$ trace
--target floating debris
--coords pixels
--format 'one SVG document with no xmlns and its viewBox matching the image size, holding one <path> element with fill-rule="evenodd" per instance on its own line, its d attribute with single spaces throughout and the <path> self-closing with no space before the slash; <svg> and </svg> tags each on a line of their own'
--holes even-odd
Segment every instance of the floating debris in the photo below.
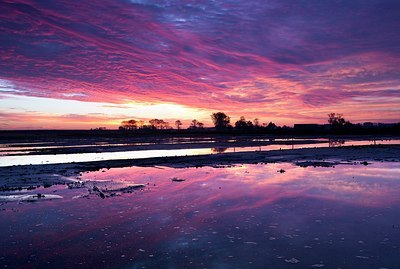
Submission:
<svg viewBox="0 0 400 269">
<path fill-rule="evenodd" d="M 310 167 L 308 166 L 317 167 L 334 167 L 336 165 L 341 164 L 337 162 L 316 161 L 304 161 L 302 162 L 296 162 L 296 165 L 302 167 Z"/>
<path fill-rule="evenodd" d="M 88 181 L 86 185 L 86 186 L 91 194 L 95 194 L 102 198 L 118 196 L 122 193 L 132 193 L 134 190 L 143 188 L 146 186 L 143 184 L 129 184 L 129 185 L 122 182 L 115 182 L 111 181 L 103 182 L 90 182 Z M 96 185 L 101 183 L 105 185 L 103 186 L 97 186 L 99 185 Z"/>
<path fill-rule="evenodd" d="M 67 185 L 69 189 L 76 189 L 85 187 L 85 182 L 77 181 L 73 181 L 75 182 L 68 183 Z"/>
<path fill-rule="evenodd" d="M 89 197 L 89 194 L 83 194 L 81 195 L 77 195 L 72 197 L 72 199 L 87 198 Z"/>
<path fill-rule="evenodd" d="M 98 195 L 103 199 L 105 198 L 105 195 L 95 184 L 92 189 L 92 192 L 96 193 Z"/>
<path fill-rule="evenodd" d="M 40 198 L 45 198 L 45 195 L 44 195 L 40 193 L 37 194 L 32 196 L 35 198 L 42 199 Z"/>
<path fill-rule="evenodd" d="M 136 189 L 144 188 L 146 186 L 143 184 L 132 184 L 127 187 L 122 188 L 118 189 L 117 190 L 121 192 L 130 192 Z M 110 190 L 113 191 L 115 190 Z"/>
<path fill-rule="evenodd" d="M 281 173 L 285 173 L 286 171 L 283 169 L 278 170 L 277 172 Z"/>
<path fill-rule="evenodd" d="M 170 179 L 172 180 L 170 181 L 177 182 L 181 182 L 185 181 L 185 179 L 174 177 Z"/>
</svg>

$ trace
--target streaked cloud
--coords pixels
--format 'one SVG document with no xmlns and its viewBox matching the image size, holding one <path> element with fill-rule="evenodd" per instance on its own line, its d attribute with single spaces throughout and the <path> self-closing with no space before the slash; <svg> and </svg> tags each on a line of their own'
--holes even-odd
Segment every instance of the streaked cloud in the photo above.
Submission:
<svg viewBox="0 0 400 269">
<path fill-rule="evenodd" d="M 400 4 L 396 1 L 260 1 L 210 1 L 206 2 L 184 1 L 106 0 L 85 2 L 19 0 L 21 1 L 2 1 L 0 17 L 0 94 L 7 94 L 65 100 L 77 100 L 91 103 L 95 102 L 122 105 L 134 102 L 159 104 L 164 103 L 191 108 L 197 112 L 185 111 L 185 118 L 201 117 L 209 123 L 209 117 L 203 116 L 210 111 L 224 110 L 234 118 L 241 115 L 275 121 L 279 124 L 291 124 L 295 122 L 323 122 L 328 112 L 345 113 L 352 121 L 373 120 L 390 122 L 400 120 L 400 36 L 397 29 L 400 24 Z M 157 116 L 150 111 L 146 116 L 150 118 Z M 84 109 L 76 113 L 84 115 Z"/>
</svg>

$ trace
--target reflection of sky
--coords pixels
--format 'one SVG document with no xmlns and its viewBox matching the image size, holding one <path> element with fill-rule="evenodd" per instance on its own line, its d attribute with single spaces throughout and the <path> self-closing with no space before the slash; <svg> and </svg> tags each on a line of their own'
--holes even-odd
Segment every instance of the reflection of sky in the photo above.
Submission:
<svg viewBox="0 0 400 269">
<path fill-rule="evenodd" d="M 202 193 L 202 189 L 207 188 L 217 189 L 222 184 L 229 184 L 229 189 L 224 191 L 228 191 L 231 198 L 238 198 L 246 194 L 257 197 L 263 202 L 272 202 L 278 200 L 282 196 L 298 195 L 337 200 L 344 202 L 368 205 L 380 204 L 400 199 L 394 199 L 398 190 L 391 185 L 398 177 L 400 170 L 395 164 L 381 165 L 376 163 L 369 166 L 355 165 L 340 165 L 333 168 L 305 168 L 283 163 L 281 164 L 255 165 L 246 165 L 234 166 L 230 168 L 218 169 L 211 168 L 183 169 L 164 168 L 160 169 L 135 167 L 136 168 L 115 168 L 105 173 L 101 172 L 92 172 L 82 177 L 86 179 L 95 178 L 99 180 L 113 179 L 130 181 L 133 170 L 151 180 L 161 177 L 170 178 L 174 177 L 190 179 L 191 185 L 195 184 L 200 187 L 197 192 Z M 288 170 L 284 174 L 276 172 L 281 169 Z M 308 175 L 312 169 L 312 178 L 308 177 Z M 181 184 L 186 188 L 186 184 Z"/>
<path fill-rule="evenodd" d="M 45 155 L 33 155 L 11 156 L 0 156 L 0 166 L 24 165 L 53 164 L 57 164 L 77 162 L 89 162 L 93 161 L 116 160 L 139 159 L 162 157 L 168 157 L 192 155 L 203 155 L 210 154 L 211 150 L 208 148 L 199 148 L 197 149 L 184 149 L 162 150 L 152 150 L 130 151 L 111 152 L 93 153 L 77 153 L 67 154 Z"/>
<path fill-rule="evenodd" d="M 83 190 L 66 190 L 60 187 L 50 188 L 47 192 L 57 191 L 64 199 L 31 204 L 6 204 L 1 206 L 0 239 L 4 248 L 0 264 L 20 265 L 29 261 L 37 266 L 49 263 L 49 267 L 75 267 L 80 263 L 80 267 L 135 268 L 186 268 L 190 267 L 225 268 L 287 268 L 292 265 L 284 260 L 299 259 L 298 268 L 309 268 L 317 264 L 324 264 L 326 268 L 397 268 L 400 233 L 394 227 L 399 224 L 400 199 L 398 195 L 400 188 L 400 171 L 396 163 L 376 163 L 366 166 L 340 165 L 334 168 L 304 168 L 282 163 L 263 165 L 246 165 L 223 168 L 199 168 L 177 169 L 161 167 L 142 167 L 120 168 L 84 173 L 82 178 L 88 180 L 110 180 L 146 184 L 146 189 L 103 200 L 96 196 L 90 198 L 70 199 Z M 172 177 L 184 178 L 184 182 L 171 182 Z M 286 173 L 278 173 L 279 169 L 285 169 Z M 46 188 L 37 191 L 46 194 Z"/>
</svg>

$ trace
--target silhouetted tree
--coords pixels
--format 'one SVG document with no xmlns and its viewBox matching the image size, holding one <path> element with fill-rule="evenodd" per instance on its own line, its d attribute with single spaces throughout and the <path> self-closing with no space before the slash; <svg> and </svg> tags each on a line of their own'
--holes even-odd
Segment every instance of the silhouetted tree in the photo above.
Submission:
<svg viewBox="0 0 400 269">
<path fill-rule="evenodd" d="M 92 131 L 100 131 L 107 130 L 107 128 L 105 127 L 95 127 L 97 128 L 93 128 L 89 129 Z"/>
<path fill-rule="evenodd" d="M 157 119 L 151 119 L 153 120 L 149 120 L 149 125 L 151 126 L 148 126 L 152 129 L 157 129 L 158 123 L 159 120 Z"/>
<path fill-rule="evenodd" d="M 270 122 L 266 127 L 266 129 L 270 130 L 274 130 L 277 129 L 277 125 L 272 122 Z"/>
<path fill-rule="evenodd" d="M 147 126 L 143 120 L 139 120 L 138 122 L 137 120 L 137 124 L 139 129 L 143 129 L 143 128 L 147 127 Z"/>
<path fill-rule="evenodd" d="M 179 130 L 182 125 L 183 125 L 181 121 L 180 120 L 176 120 L 175 123 L 176 128 Z"/>
<path fill-rule="evenodd" d="M 241 115 L 240 120 L 236 121 L 235 126 L 238 129 L 246 129 L 253 128 L 253 123 L 250 121 L 246 121 L 245 117 Z"/>
<path fill-rule="evenodd" d="M 259 121 L 258 117 L 257 119 L 256 117 L 253 121 L 255 127 L 259 127 L 260 126 Z"/>
<path fill-rule="evenodd" d="M 119 129 L 130 130 L 134 130 L 138 129 L 138 124 L 139 122 L 135 120 L 131 119 L 133 120 L 123 121 L 122 122 L 120 127 L 122 127 Z"/>
<path fill-rule="evenodd" d="M 342 114 L 330 113 L 328 115 L 328 123 L 331 125 L 344 125 L 345 121 L 345 119 L 344 119 Z"/>
<path fill-rule="evenodd" d="M 193 119 L 191 123 L 190 127 L 195 129 L 196 128 L 197 128 L 198 121 L 195 119 Z"/>
<path fill-rule="evenodd" d="M 193 120 L 192 121 L 190 125 L 189 128 L 190 129 L 204 128 L 204 124 L 200 122 L 195 119 Z"/>
<path fill-rule="evenodd" d="M 169 123 L 164 121 L 165 120 L 157 119 L 153 119 L 149 121 L 150 125 L 152 129 L 169 129 Z"/>
<path fill-rule="evenodd" d="M 216 112 L 218 113 L 213 113 L 211 116 L 213 122 L 216 129 L 222 129 L 230 127 L 229 122 L 230 124 L 230 117 L 225 114 L 226 113 L 220 112 Z"/>
<path fill-rule="evenodd" d="M 351 125 L 351 123 L 343 118 L 343 114 L 331 113 L 329 113 L 328 116 L 328 122 L 331 126 L 334 129 L 338 129 L 342 128 L 346 126 L 346 127 Z"/>
</svg>

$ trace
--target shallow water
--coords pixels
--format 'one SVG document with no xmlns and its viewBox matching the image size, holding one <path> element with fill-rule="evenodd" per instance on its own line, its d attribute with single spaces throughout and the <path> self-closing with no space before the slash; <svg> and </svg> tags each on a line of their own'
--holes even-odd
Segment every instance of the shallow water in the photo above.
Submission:
<svg viewBox="0 0 400 269">
<path fill-rule="evenodd" d="M 41 155 L 29 155 L 7 156 L 9 155 L 0 156 L 0 167 L 16 165 L 60 164 L 61 163 L 84 162 L 111 160 L 142 159 L 160 157 L 185 156 L 190 156 L 225 153 L 236 152 L 250 152 L 257 151 L 280 150 L 298 149 L 307 148 L 321 148 L 326 147 L 349 146 L 374 145 L 391 145 L 400 144 L 400 139 L 395 139 L 393 140 L 360 140 L 347 140 L 333 141 L 326 140 L 326 143 L 318 139 L 318 143 L 306 144 L 294 144 L 292 145 L 278 144 L 262 146 L 240 147 L 218 148 L 198 148 L 176 149 L 123 151 L 113 152 L 85 153 L 81 153 Z"/>
<path fill-rule="evenodd" d="M 219 168 L 210 167 L 178 169 L 162 167 L 140 167 L 116 168 L 82 174 L 82 180 L 97 181 L 99 186 L 113 181 L 122 184 L 146 184 L 143 189 L 103 199 L 93 193 L 86 198 L 72 198 L 88 192 L 84 189 L 67 189 L 63 186 L 56 186 L 34 190 L 28 193 L 57 194 L 65 198 L 56 200 L 31 203 L 4 203 L 0 207 L 0 267 L 17 268 L 321 268 L 398 268 L 400 249 L 400 171 L 398 163 L 374 163 L 370 165 L 341 165 L 334 167 L 303 168 L 286 163 L 261 165 L 247 165 Z M 185 179 L 181 182 L 173 182 L 172 178 Z"/>
<path fill-rule="evenodd" d="M 193 137 L 183 137 L 179 138 L 153 138 L 151 142 L 146 142 L 142 141 L 132 142 L 119 143 L 113 142 L 105 142 L 93 141 L 90 144 L 90 138 L 89 141 L 83 140 L 71 140 L 73 141 L 67 140 L 59 142 L 23 142 L 0 144 L 0 156 L 10 155 L 21 154 L 44 150 L 58 149 L 81 148 L 89 147 L 102 148 L 124 146 L 144 146 L 161 144 L 166 145 L 187 144 L 216 143 L 216 138 L 206 137 L 197 138 Z M 228 139 L 223 139 L 220 141 L 229 142 L 236 142 L 236 140 Z M 278 139 L 283 141 L 285 139 Z M 305 140 L 304 138 L 299 140 Z M 319 139 L 313 139 L 317 141 Z"/>
</svg>

